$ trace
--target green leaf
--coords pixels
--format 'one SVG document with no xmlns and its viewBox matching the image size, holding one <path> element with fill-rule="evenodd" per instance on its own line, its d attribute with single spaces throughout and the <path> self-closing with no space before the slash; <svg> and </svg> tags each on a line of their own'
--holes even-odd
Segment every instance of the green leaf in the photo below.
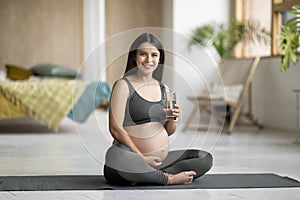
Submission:
<svg viewBox="0 0 300 200">
<path fill-rule="evenodd" d="M 221 57 L 232 57 L 234 49 L 238 43 L 243 41 L 258 42 L 263 42 L 267 45 L 270 41 L 270 33 L 266 29 L 262 27 L 256 22 L 248 21 L 244 23 L 232 19 L 228 25 L 220 23 L 221 24 L 214 23 L 210 23 L 197 27 L 192 31 L 191 38 L 189 45 L 199 45 L 205 47 L 212 45 L 216 50 Z"/>
<path fill-rule="evenodd" d="M 300 5 L 297 5 L 292 7 L 291 11 L 289 13 L 294 15 L 293 17 L 284 24 L 282 26 L 282 30 L 279 36 L 279 47 L 281 54 L 281 62 L 280 69 L 281 71 L 285 71 L 289 69 L 290 65 L 290 61 L 292 61 L 295 65 L 298 61 L 297 50 L 299 46 L 300 26 Z"/>
</svg>

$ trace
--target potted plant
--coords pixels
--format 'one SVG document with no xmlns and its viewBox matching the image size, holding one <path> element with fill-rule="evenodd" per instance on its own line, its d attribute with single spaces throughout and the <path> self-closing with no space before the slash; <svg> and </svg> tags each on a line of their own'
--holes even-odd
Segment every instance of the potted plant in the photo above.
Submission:
<svg viewBox="0 0 300 200">
<path fill-rule="evenodd" d="M 261 27 L 259 23 L 251 21 L 242 22 L 232 19 L 228 26 L 223 23 L 210 23 L 200 26 L 199 26 L 192 30 L 191 39 L 189 42 L 189 45 L 199 45 L 203 47 L 207 47 L 212 45 L 216 50 L 221 58 L 228 58 L 233 56 L 234 49 L 238 43 L 243 41 L 260 42 L 269 43 L 270 38 L 270 34 L 265 28 Z"/>
<path fill-rule="evenodd" d="M 279 36 L 279 47 L 281 54 L 281 61 L 280 70 L 282 71 L 286 71 L 290 66 L 290 61 L 292 61 L 295 65 L 298 61 L 297 50 L 299 47 L 300 26 L 300 5 L 296 5 L 292 7 L 292 9 L 288 12 L 293 15 L 286 23 L 282 25 L 282 30 Z"/>
</svg>

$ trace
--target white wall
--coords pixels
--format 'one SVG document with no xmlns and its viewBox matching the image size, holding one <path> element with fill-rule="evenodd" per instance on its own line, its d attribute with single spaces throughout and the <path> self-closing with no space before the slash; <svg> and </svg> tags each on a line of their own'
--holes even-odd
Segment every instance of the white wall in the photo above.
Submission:
<svg viewBox="0 0 300 200">
<path fill-rule="evenodd" d="M 173 14 L 174 46 L 173 61 L 174 65 L 172 69 L 174 72 L 172 82 L 170 86 L 178 93 L 178 101 L 181 106 L 181 118 L 182 122 L 178 124 L 183 125 L 193 108 L 192 104 L 187 100 L 187 96 L 195 96 L 199 94 L 203 86 L 214 70 L 215 70 L 218 59 L 215 52 L 208 49 L 202 49 L 199 47 L 192 47 L 189 51 L 188 46 L 188 42 L 191 31 L 194 27 L 211 22 L 221 22 L 227 23 L 234 13 L 233 0 L 212 0 L 208 1 L 190 0 L 186 1 L 180 0 L 173 0 Z"/>
<path fill-rule="evenodd" d="M 291 66 L 291 68 L 285 72 L 279 72 L 280 62 L 280 57 L 270 57 L 268 58 L 262 58 L 259 64 L 253 80 L 253 109 L 255 117 L 257 117 L 258 121 L 266 127 L 277 129 L 285 131 L 289 131 L 296 132 L 296 94 L 292 92 L 295 89 L 300 89 L 300 63 L 297 64 L 297 66 Z"/>
<path fill-rule="evenodd" d="M 173 26 L 174 30 L 180 32 L 184 34 L 188 34 L 193 27 L 213 21 L 220 22 L 225 22 L 225 23 L 229 21 L 230 17 L 234 15 L 233 10 L 234 0 L 211 0 L 207 1 L 199 0 L 185 0 L 187 1 L 179 0 L 173 0 Z"/>
</svg>

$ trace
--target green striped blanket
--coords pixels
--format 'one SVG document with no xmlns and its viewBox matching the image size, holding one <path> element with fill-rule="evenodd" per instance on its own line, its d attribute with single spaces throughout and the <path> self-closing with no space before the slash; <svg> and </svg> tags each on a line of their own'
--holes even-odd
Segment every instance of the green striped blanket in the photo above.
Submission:
<svg viewBox="0 0 300 200">
<path fill-rule="evenodd" d="M 72 107 L 76 102 L 85 88 L 88 83 L 87 81 L 78 80 L 62 79 L 41 79 L 43 80 L 21 81 L 4 81 L 0 82 L 0 91 L 8 100 L 21 107 L 24 114 L 28 115 L 34 118 L 39 122 L 43 124 L 56 131 L 58 130 L 58 126 L 63 118 L 66 116 Z"/>
</svg>

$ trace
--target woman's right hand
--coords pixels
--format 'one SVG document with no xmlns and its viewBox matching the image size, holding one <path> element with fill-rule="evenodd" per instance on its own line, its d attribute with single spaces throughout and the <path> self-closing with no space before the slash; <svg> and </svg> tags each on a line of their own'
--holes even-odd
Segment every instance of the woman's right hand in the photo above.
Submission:
<svg viewBox="0 0 300 200">
<path fill-rule="evenodd" d="M 154 167 L 158 166 L 162 164 L 161 159 L 159 157 L 151 156 L 143 156 L 143 158 L 150 166 Z"/>
</svg>

